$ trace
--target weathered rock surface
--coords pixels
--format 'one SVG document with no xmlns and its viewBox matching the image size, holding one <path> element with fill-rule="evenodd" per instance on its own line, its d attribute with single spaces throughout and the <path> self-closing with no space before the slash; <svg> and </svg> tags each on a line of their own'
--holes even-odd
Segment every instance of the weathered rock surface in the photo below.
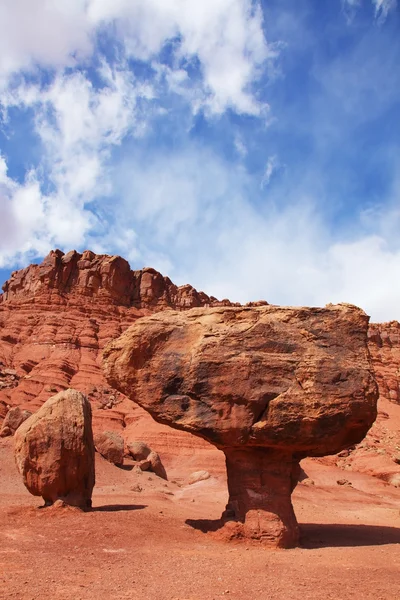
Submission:
<svg viewBox="0 0 400 600">
<path fill-rule="evenodd" d="M 190 432 L 211 442 L 225 453 L 228 478 L 229 500 L 225 517 L 235 517 L 236 523 L 228 525 L 232 535 L 260 539 L 267 544 L 288 547 L 298 543 L 298 529 L 290 498 L 291 492 L 298 480 L 300 458 L 335 453 L 362 440 L 375 419 L 378 390 L 372 372 L 367 345 L 368 317 L 358 308 L 348 305 L 337 305 L 319 309 L 273 307 L 196 309 L 184 313 L 167 312 L 140 319 L 118 339 L 108 345 L 104 352 L 104 368 L 108 382 L 118 390 L 134 399 L 159 422 Z"/>
<path fill-rule="evenodd" d="M 33 415 L 26 420 L 15 432 L 15 454 L 17 466 L 27 488 L 34 496 L 42 496 L 46 504 L 51 505 L 59 499 L 70 505 L 86 508 L 91 507 L 91 498 L 95 480 L 94 463 L 94 448 L 91 424 L 91 406 L 85 396 L 76 390 L 68 389 L 51 398 Z"/>
<path fill-rule="evenodd" d="M 380 397 L 395 403 L 400 404 L 400 324 L 396 321 L 392 321 L 387 323 L 379 324 L 374 323 L 370 325 L 368 334 L 369 342 L 369 348 L 372 358 L 376 375 L 376 379 L 379 386 Z"/>
<path fill-rule="evenodd" d="M 23 410 L 17 406 L 10 409 L 4 419 L 0 433 L 0 437 L 5 437 L 9 435 L 13 435 L 18 428 L 27 418 L 31 416 L 31 412 L 27 410 Z"/>
<path fill-rule="evenodd" d="M 121 435 L 115 432 L 110 432 L 109 431 L 96 433 L 94 436 L 95 449 L 108 461 L 118 466 L 123 465 L 124 453 L 124 441 Z"/>
</svg>

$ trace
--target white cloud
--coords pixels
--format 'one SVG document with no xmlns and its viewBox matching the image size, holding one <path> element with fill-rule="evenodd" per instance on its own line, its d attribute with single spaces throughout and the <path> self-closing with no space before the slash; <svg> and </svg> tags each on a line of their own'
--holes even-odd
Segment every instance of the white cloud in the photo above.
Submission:
<svg viewBox="0 0 400 600">
<path fill-rule="evenodd" d="M 95 47 L 96 37 L 108 27 L 112 27 L 124 49 L 126 56 L 147 61 L 154 60 L 167 42 L 176 39 L 173 71 L 183 74 L 193 60 L 198 60 L 201 68 L 204 98 L 200 104 L 213 113 L 220 114 L 230 107 L 240 113 L 261 114 L 263 107 L 253 94 L 251 88 L 265 62 L 275 60 L 276 50 L 269 47 L 264 37 L 260 4 L 247 0 L 169 0 L 43 0 L 4 0 L 0 7 L 0 83 L 20 70 L 33 70 L 36 66 L 58 68 L 77 65 L 90 58 Z"/>
<path fill-rule="evenodd" d="M 389 13 L 397 7 L 397 0 L 372 0 L 375 7 L 375 14 L 377 19 L 381 22 L 385 21 Z"/>
<path fill-rule="evenodd" d="M 279 167 L 279 161 L 276 155 L 273 155 L 268 157 L 264 173 L 261 184 L 261 188 L 267 187 L 270 182 L 272 176 L 276 171 Z"/>
<path fill-rule="evenodd" d="M 0 4 L 0 83 L 6 81 L 8 77 L 22 69 L 29 70 L 39 65 L 43 67 L 62 67 L 75 64 L 79 57 L 88 56 L 92 50 L 90 24 L 85 13 L 86 0 L 7 0 L 3 0 Z"/>
<path fill-rule="evenodd" d="M 112 148 L 120 143 L 129 132 L 137 131 L 141 133 L 143 124 L 137 122 L 136 101 L 140 98 L 151 98 L 151 90 L 140 85 L 136 86 L 128 70 L 112 70 L 105 64 L 101 70 L 104 87 L 96 89 L 82 73 L 74 72 L 68 75 L 59 74 L 50 85 L 43 88 L 39 84 L 22 85 L 0 96 L 4 109 L 17 108 L 23 111 L 28 108 L 33 109 L 35 116 L 35 130 L 41 141 L 43 154 L 40 166 L 29 173 L 22 185 L 8 178 L 4 157 L 1 164 L 3 191 L 1 202 L 2 213 L 7 214 L 7 230 L 12 233 L 12 240 L 1 243 L 0 260 L 3 264 L 11 260 L 15 253 L 45 254 L 51 246 L 59 246 L 64 248 L 81 246 L 89 233 L 99 225 L 97 216 L 89 204 L 111 192 L 108 163 Z"/>
<path fill-rule="evenodd" d="M 377 320 L 400 319 L 400 284 L 398 276 L 400 245 L 390 239 L 393 232 L 387 230 L 387 223 L 398 217 L 398 197 L 391 210 L 370 217 L 374 222 L 374 233 L 368 233 L 369 225 L 355 224 L 356 234 L 344 241 L 338 241 L 331 231 L 323 216 L 316 208 L 315 198 L 307 196 L 299 185 L 297 196 L 286 208 L 254 204 L 252 182 L 246 171 L 228 163 L 203 149 L 192 147 L 183 153 L 153 156 L 151 161 L 135 157 L 125 163 L 118 175 L 123 200 L 119 206 L 119 212 L 124 215 L 125 226 L 133 227 L 137 233 L 134 269 L 149 263 L 180 284 L 189 283 L 218 297 L 244 302 L 263 298 L 272 303 L 296 305 L 324 305 L 330 302 L 351 302 L 362 307 Z M 118 238 L 123 226 L 117 222 L 111 236 Z M 127 256 L 129 244 L 119 250 Z"/>
<path fill-rule="evenodd" d="M 23 184 L 19 184 L 8 177 L 6 160 L 0 154 L 0 205 L 1 209 L 0 230 L 0 266 L 4 266 L 17 256 L 29 255 L 33 251 L 47 250 L 47 245 L 40 240 L 41 228 L 43 222 L 44 204 L 39 185 L 33 172 L 28 173 Z"/>
<path fill-rule="evenodd" d="M 371 1 L 375 8 L 375 17 L 381 24 L 385 21 L 390 12 L 396 9 L 397 5 L 397 0 L 371 0 Z M 356 12 L 360 7 L 362 3 L 362 0 L 341 0 L 344 11 L 349 21 L 351 21 L 354 17 Z"/>
<path fill-rule="evenodd" d="M 6 121 L 11 109 L 34 112 L 34 132 L 40 141 L 42 154 L 37 168 L 26 174 L 24 183 L 18 183 L 7 177 L 1 203 L 14 243 L 4 246 L 10 235 L 4 235 L 0 258 L 2 262 L 12 261 L 16 253 L 40 254 L 51 246 L 80 246 L 101 223 L 101 218 L 90 205 L 111 193 L 110 164 L 112 150 L 130 136 L 144 136 L 153 114 L 165 113 L 160 96 L 171 92 L 182 96 L 194 113 L 202 109 L 217 116 L 229 108 L 241 113 L 262 114 L 268 108 L 257 100 L 251 89 L 264 63 L 275 58 L 276 52 L 270 49 L 264 37 L 260 4 L 251 0 L 203 0 L 66 0 L 4 0 L 0 6 L 0 108 Z M 109 35 L 118 48 L 118 56 L 111 67 L 105 58 L 95 74 L 98 84 L 94 86 L 86 71 L 94 55 L 99 60 L 96 43 L 101 35 Z M 147 76 L 148 83 L 135 79 L 130 58 L 148 60 L 152 70 Z M 171 40 L 175 41 L 170 65 L 161 64 L 159 53 Z M 196 63 L 199 67 L 196 77 L 191 80 L 191 69 Z M 24 223 L 23 214 L 31 215 L 29 226 Z M 187 185 L 180 193 L 191 195 Z M 155 188 L 152 198 L 156 203 L 157 192 Z M 44 78 L 42 69 L 50 69 Z M 33 202 L 37 210 L 28 209 Z"/>
</svg>

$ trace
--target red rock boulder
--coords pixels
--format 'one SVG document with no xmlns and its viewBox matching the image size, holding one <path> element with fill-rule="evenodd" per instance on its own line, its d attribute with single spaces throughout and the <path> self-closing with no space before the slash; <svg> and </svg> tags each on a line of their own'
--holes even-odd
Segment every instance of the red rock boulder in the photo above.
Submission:
<svg viewBox="0 0 400 600">
<path fill-rule="evenodd" d="M 84 395 L 76 390 L 68 389 L 52 397 L 34 414 L 25 421 L 15 432 L 15 456 L 18 469 L 28 490 L 35 496 L 42 496 L 46 505 L 50 505 L 60 499 L 67 504 L 80 507 L 84 509 L 91 506 L 91 497 L 95 481 L 93 436 L 91 425 L 91 410 L 90 403 Z"/>
<path fill-rule="evenodd" d="M 105 431 L 107 432 L 100 432 L 95 434 L 94 439 L 95 449 L 107 460 L 117 466 L 122 466 L 124 457 L 124 441 L 121 435 L 115 432 Z"/>
</svg>

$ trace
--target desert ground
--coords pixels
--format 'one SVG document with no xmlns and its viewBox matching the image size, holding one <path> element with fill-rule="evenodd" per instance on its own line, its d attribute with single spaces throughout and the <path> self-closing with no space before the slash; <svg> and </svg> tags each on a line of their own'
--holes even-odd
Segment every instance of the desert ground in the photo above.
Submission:
<svg viewBox="0 0 400 600">
<path fill-rule="evenodd" d="M 0 439 L 0 597 L 5 599 L 100 600 L 212 600 L 226 597 L 237 600 L 325 599 L 346 600 L 351 598 L 384 600 L 400 598 L 400 490 L 373 477 L 355 472 L 347 472 L 313 459 L 302 461 L 308 478 L 298 485 L 293 495 L 293 502 L 302 533 L 302 547 L 290 550 L 272 550 L 245 542 L 227 542 L 220 539 L 216 526 L 227 499 L 222 453 L 211 465 L 209 479 L 190 485 L 186 483 L 191 465 L 177 463 L 167 466 L 169 480 L 165 481 L 148 472 L 139 473 L 128 460 L 123 468 L 115 467 L 96 454 L 96 484 L 93 497 L 93 510 L 85 513 L 76 509 L 59 507 L 41 508 L 42 500 L 30 495 L 23 485 L 14 463 L 13 439 Z"/>
</svg>

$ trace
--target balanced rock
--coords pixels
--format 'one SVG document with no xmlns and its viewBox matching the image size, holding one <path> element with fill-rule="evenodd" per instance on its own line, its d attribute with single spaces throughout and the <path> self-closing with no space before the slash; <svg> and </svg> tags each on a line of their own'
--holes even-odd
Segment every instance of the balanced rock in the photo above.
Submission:
<svg viewBox="0 0 400 600">
<path fill-rule="evenodd" d="M 103 365 L 108 382 L 147 410 L 156 421 L 197 435 L 211 442 L 225 453 L 228 479 L 229 501 L 223 516 L 230 536 L 254 538 L 272 546 L 290 547 L 298 544 L 299 532 L 291 501 L 291 493 L 298 480 L 300 458 L 334 453 L 361 441 L 376 417 L 378 392 L 367 349 L 368 316 L 361 310 L 351 305 L 341 304 L 318 308 L 284 308 L 272 306 L 231 308 L 195 309 L 185 312 L 165 312 L 140 319 L 119 338 L 105 348 Z"/>
<path fill-rule="evenodd" d="M 91 410 L 90 403 L 84 395 L 76 390 L 69 389 L 59 393 L 51 398 L 34 414 L 25 421 L 15 432 L 15 453 L 17 466 L 27 488 L 34 496 L 42 496 L 47 506 L 59 500 L 71 505 L 86 508 L 91 507 L 91 498 L 95 480 L 94 461 L 94 448 L 91 424 Z"/>
<path fill-rule="evenodd" d="M 106 460 L 120 467 L 123 463 L 124 453 L 124 441 L 121 435 L 115 432 L 110 432 L 106 431 L 95 434 L 94 439 L 95 448 Z"/>
<path fill-rule="evenodd" d="M 15 432 L 18 428 L 26 419 L 32 415 L 31 411 L 26 410 L 22 410 L 19 406 L 10 408 L 3 422 L 2 427 L 0 434 L 1 437 L 6 437 L 10 435 L 14 435 Z"/>
</svg>

